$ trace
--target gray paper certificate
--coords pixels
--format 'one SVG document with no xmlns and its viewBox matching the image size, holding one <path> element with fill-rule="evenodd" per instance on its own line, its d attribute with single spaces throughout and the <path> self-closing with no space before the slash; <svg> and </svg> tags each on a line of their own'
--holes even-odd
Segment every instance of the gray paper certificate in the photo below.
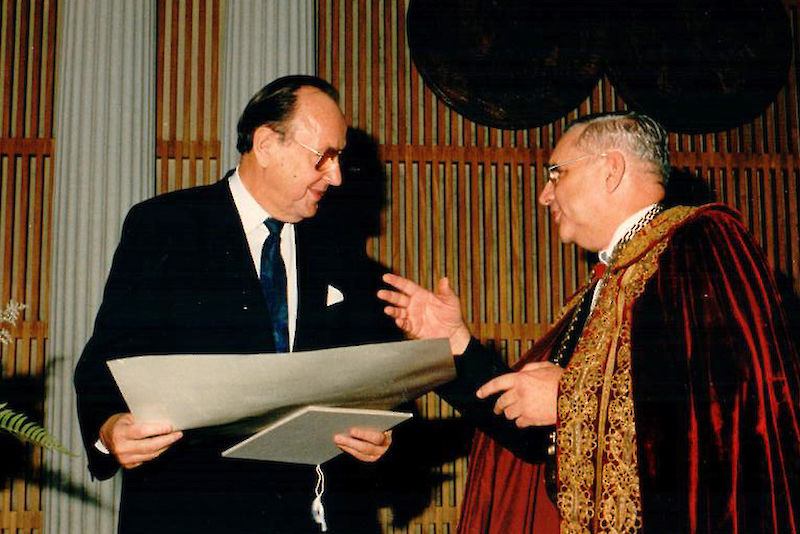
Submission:
<svg viewBox="0 0 800 534">
<path fill-rule="evenodd" d="M 134 417 L 139 421 L 167 421 L 180 430 L 249 421 L 254 428 L 263 428 L 279 417 L 309 405 L 316 405 L 352 408 L 387 409 L 414 398 L 456 377 L 453 360 L 447 339 L 435 339 L 375 344 L 286 354 L 177 355 L 141 356 L 108 361 L 108 365 Z"/>
</svg>

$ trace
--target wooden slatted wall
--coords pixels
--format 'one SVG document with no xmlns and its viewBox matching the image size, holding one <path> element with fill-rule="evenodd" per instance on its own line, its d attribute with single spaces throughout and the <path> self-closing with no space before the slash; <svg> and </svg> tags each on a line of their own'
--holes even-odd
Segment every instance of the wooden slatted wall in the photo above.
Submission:
<svg viewBox="0 0 800 534">
<path fill-rule="evenodd" d="M 542 187 L 541 168 L 567 122 L 588 113 L 626 108 L 607 80 L 601 80 L 591 96 L 562 120 L 537 129 L 506 131 L 477 125 L 450 110 L 426 87 L 410 59 L 405 30 L 406 0 L 319 0 L 318 72 L 339 88 L 349 123 L 377 138 L 386 169 L 388 205 L 381 236 L 367 244 L 373 258 L 431 288 L 440 275 L 448 275 L 462 297 L 467 319 L 477 336 L 497 345 L 514 362 L 548 326 L 565 299 L 588 278 L 589 260 L 573 246 L 562 246 L 545 210 L 537 208 L 537 197 Z M 741 211 L 747 224 L 767 251 L 770 263 L 800 291 L 799 185 L 798 136 L 798 70 L 793 66 L 788 84 L 769 108 L 753 122 L 727 132 L 709 135 L 669 135 L 674 166 L 691 170 L 706 180 L 718 199 Z M 466 462 L 462 459 L 440 466 L 446 482 L 432 494 L 429 507 L 406 525 L 392 525 L 391 510 L 383 510 L 385 532 L 454 532 L 462 492 Z M 452 410 L 432 394 L 419 401 L 421 411 L 429 418 L 452 417 Z M 793 29 L 799 24 L 796 0 L 789 5 Z"/>
<path fill-rule="evenodd" d="M 494 341 L 513 362 L 544 330 L 564 300 L 588 275 L 588 263 L 574 248 L 560 245 L 546 212 L 535 208 L 541 185 L 540 169 L 567 121 L 589 112 L 625 108 L 606 80 L 600 82 L 592 96 L 561 121 L 542 128 L 510 132 L 476 125 L 447 108 L 425 86 L 411 62 L 405 39 L 405 0 L 319 0 L 319 73 L 340 88 L 349 123 L 368 132 L 379 141 L 385 165 L 389 206 L 383 218 L 384 233 L 367 244 L 373 258 L 429 286 L 441 275 L 449 275 L 462 296 L 470 324 L 481 339 Z M 15 343 L 2 349 L 3 378 L 20 377 L 41 381 L 47 330 L 50 208 L 51 204 L 56 15 L 56 0 L 0 0 L 0 69 L 5 74 L 0 91 L 0 226 L 1 304 L 12 298 L 28 304 L 24 319 L 14 331 Z M 788 86 L 760 119 L 731 131 L 712 135 L 670 136 L 674 163 L 702 175 L 720 199 L 742 211 L 748 225 L 766 249 L 770 262 L 800 291 L 800 192 L 800 164 L 798 160 L 798 72 L 793 66 Z M 156 190 L 161 192 L 215 181 L 219 176 L 219 66 L 222 7 L 220 0 L 158 0 Z M 41 504 L 38 484 L 41 452 L 29 447 L 27 467 L 3 482 L 0 531 L 28 532 L 41 526 Z M 432 493 L 429 508 L 406 524 L 392 525 L 391 511 L 384 510 L 385 532 L 452 532 L 456 523 L 466 465 L 463 459 L 441 465 L 444 483 Z M 430 394 L 419 403 L 422 414 L 431 419 L 454 417 L 451 408 Z M 795 0 L 789 6 L 794 29 L 800 18 Z"/>
<path fill-rule="evenodd" d="M 156 134 L 157 180 L 156 189 L 158 193 L 215 182 L 221 177 L 218 165 L 220 153 L 219 131 L 220 33 L 222 11 L 220 0 L 158 0 L 158 25 L 156 87 Z"/>
<path fill-rule="evenodd" d="M 51 194 L 53 177 L 53 95 L 55 64 L 56 22 L 55 0 L 1 0 L 0 5 L 0 69 L 4 76 L 0 91 L 0 271 L 0 306 L 12 299 L 27 305 L 23 318 L 12 330 L 13 343 L 0 347 L 2 357 L 2 391 L 16 407 L 41 421 L 44 364 L 48 317 Z M 31 532 L 42 527 L 40 488 L 42 453 L 39 448 L 21 445 L 8 435 L 0 437 L 0 492 L 0 532 Z"/>
</svg>

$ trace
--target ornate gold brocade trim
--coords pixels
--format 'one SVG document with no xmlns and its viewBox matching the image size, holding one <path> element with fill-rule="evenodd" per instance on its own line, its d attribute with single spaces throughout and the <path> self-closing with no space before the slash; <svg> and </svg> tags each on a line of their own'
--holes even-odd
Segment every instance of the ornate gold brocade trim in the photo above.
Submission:
<svg viewBox="0 0 800 534">
<path fill-rule="evenodd" d="M 641 528 L 641 506 L 635 433 L 635 419 L 631 375 L 631 311 L 634 302 L 644 290 L 645 284 L 657 270 L 659 257 L 666 248 L 672 231 L 694 213 L 698 208 L 676 207 L 661 213 L 633 236 L 621 251 L 610 274 L 601 290 L 597 303 L 582 333 L 572 357 L 561 378 L 558 398 L 557 451 L 559 490 L 557 504 L 561 512 L 561 533 L 635 533 Z"/>
</svg>

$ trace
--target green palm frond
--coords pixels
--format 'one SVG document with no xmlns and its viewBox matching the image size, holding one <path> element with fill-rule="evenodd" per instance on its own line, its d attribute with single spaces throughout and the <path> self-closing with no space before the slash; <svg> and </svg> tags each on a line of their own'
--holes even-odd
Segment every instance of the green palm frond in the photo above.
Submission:
<svg viewBox="0 0 800 534">
<path fill-rule="evenodd" d="M 58 451 L 71 456 L 75 456 L 73 453 L 64 447 L 40 425 L 28 419 L 26 415 L 16 412 L 7 407 L 7 403 L 0 403 L 0 430 L 4 430 L 21 439 L 43 447 Z"/>
</svg>

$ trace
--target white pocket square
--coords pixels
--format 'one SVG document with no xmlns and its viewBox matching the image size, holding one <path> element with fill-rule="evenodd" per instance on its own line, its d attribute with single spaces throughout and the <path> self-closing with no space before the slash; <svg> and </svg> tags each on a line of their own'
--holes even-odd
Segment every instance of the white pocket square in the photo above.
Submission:
<svg viewBox="0 0 800 534">
<path fill-rule="evenodd" d="M 332 285 L 328 285 L 327 290 L 327 306 L 333 305 L 343 301 L 344 297 L 343 293 L 338 289 Z"/>
</svg>

